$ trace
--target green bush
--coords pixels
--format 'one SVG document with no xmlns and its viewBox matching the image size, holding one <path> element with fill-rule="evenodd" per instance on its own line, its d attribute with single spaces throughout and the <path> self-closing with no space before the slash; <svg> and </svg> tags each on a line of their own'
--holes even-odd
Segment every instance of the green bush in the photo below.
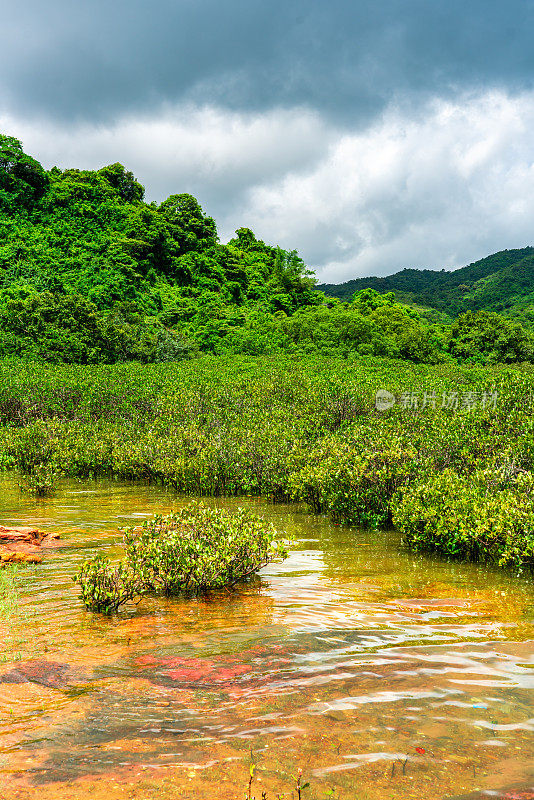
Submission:
<svg viewBox="0 0 534 800">
<path fill-rule="evenodd" d="M 298 472 L 292 475 L 290 481 L 290 491 L 295 499 L 303 500 L 310 504 L 317 513 L 329 512 L 334 520 L 375 527 L 390 522 L 390 504 L 394 493 L 415 473 L 416 451 L 393 446 L 385 446 L 377 452 L 347 448 L 345 444 L 333 441 L 323 451 L 323 457 L 315 464 L 308 464 Z"/>
<path fill-rule="evenodd" d="M 159 515 L 144 523 L 140 529 L 127 529 L 125 533 L 126 556 L 116 567 L 100 555 L 86 562 L 74 579 L 81 585 L 83 603 L 90 610 L 111 613 L 134 597 L 153 592 L 174 595 L 181 593 L 198 593 L 222 587 L 231 587 L 245 580 L 272 561 L 286 557 L 285 547 L 277 540 L 275 529 L 253 514 L 241 509 L 234 513 L 219 509 L 211 509 L 199 504 L 192 504 L 178 512 L 165 517 Z"/>
<path fill-rule="evenodd" d="M 534 503 L 532 497 L 534 478 L 531 474 L 520 474 L 511 479 L 488 469 L 469 476 L 461 476 L 448 469 L 439 474 L 430 476 L 426 481 L 410 487 L 393 500 L 393 522 L 402 533 L 407 546 L 418 551 L 435 551 L 450 557 L 476 561 L 491 562 L 510 567 L 534 566 Z"/>
<path fill-rule="evenodd" d="M 57 479 L 60 477 L 60 472 L 54 469 L 50 463 L 36 465 L 30 472 L 23 475 L 19 484 L 21 491 L 41 497 L 45 497 L 54 493 Z"/>
<path fill-rule="evenodd" d="M 143 586 L 136 578 L 127 564 L 120 563 L 114 567 L 103 555 L 97 555 L 91 559 L 85 562 L 78 573 L 74 577 L 74 581 L 80 585 L 82 601 L 87 609 L 92 611 L 110 614 L 118 610 L 121 606 L 142 593 Z"/>
<path fill-rule="evenodd" d="M 449 336 L 448 349 L 458 359 L 483 363 L 493 363 L 500 362 L 509 363 L 533 360 L 534 340 L 532 333 L 526 330 L 518 323 L 510 320 L 497 313 L 481 310 L 475 312 L 469 311 L 460 315 L 451 328 Z"/>
</svg>

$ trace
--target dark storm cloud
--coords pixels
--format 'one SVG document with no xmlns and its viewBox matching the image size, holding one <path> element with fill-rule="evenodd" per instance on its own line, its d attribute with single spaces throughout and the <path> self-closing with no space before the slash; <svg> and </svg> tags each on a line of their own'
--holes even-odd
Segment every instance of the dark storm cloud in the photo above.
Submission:
<svg viewBox="0 0 534 800">
<path fill-rule="evenodd" d="M 240 225 L 251 226 L 262 239 L 298 250 L 324 281 L 336 281 L 367 274 L 387 274 L 405 266 L 455 267 L 499 249 L 531 244 L 534 212 L 534 57 L 534 0 L 262 0 L 157 0 L 151 4 L 135 0 L 26 0 L 7 4 L 0 17 L 0 129 L 23 140 L 26 150 L 47 166 L 94 168 L 119 160 L 146 185 L 148 199 L 159 201 L 174 192 L 191 191 L 217 220 L 223 241 Z"/>
<path fill-rule="evenodd" d="M 160 0 L 154 3 L 137 0 L 47 0 L 28 0 L 3 9 L 0 42 L 0 88 L 4 109 L 16 114 L 105 122 L 123 115 L 183 101 L 216 105 L 238 110 L 261 111 L 276 106 L 308 105 L 343 121 L 366 121 L 393 99 L 434 95 L 487 86 L 529 89 L 534 75 L 534 49 L 531 44 L 534 21 L 533 3 L 528 0 L 380 0 L 274 0 L 259 2 L 255 0 Z"/>
</svg>

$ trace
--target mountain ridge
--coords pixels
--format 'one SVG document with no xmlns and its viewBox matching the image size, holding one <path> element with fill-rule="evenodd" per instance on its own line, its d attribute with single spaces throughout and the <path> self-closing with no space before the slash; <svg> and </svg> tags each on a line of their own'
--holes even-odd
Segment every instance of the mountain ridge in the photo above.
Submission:
<svg viewBox="0 0 534 800">
<path fill-rule="evenodd" d="M 350 301 L 354 293 L 369 288 L 382 293 L 393 291 L 400 302 L 436 310 L 451 317 L 466 311 L 486 310 L 515 315 L 523 315 L 528 306 L 534 305 L 534 247 L 528 247 L 502 250 L 452 271 L 406 268 L 389 276 L 359 278 L 338 284 L 318 284 L 316 288 L 331 297 L 336 297 L 341 300 Z"/>
</svg>

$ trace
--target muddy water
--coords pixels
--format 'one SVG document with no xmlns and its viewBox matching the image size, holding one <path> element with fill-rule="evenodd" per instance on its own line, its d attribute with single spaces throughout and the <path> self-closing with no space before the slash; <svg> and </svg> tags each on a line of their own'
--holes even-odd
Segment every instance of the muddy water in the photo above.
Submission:
<svg viewBox="0 0 534 800">
<path fill-rule="evenodd" d="M 450 564 L 405 553 L 394 533 L 372 533 L 341 527 L 294 506 L 275 506 L 252 499 L 207 501 L 230 508 L 246 504 L 295 537 L 295 546 L 287 562 L 264 569 L 258 580 L 240 589 L 195 600 L 148 599 L 108 620 L 84 611 L 71 577 L 82 560 L 98 550 L 119 553 L 120 527 L 188 502 L 159 488 L 111 482 L 64 482 L 56 497 L 41 502 L 22 497 L 10 476 L 0 477 L 0 524 L 32 524 L 62 533 L 62 548 L 48 553 L 43 564 L 20 569 L 19 610 L 0 621 L 0 798 L 75 800 L 79 798 L 196 798 L 209 800 L 244 797 L 252 763 L 256 765 L 253 795 L 297 797 L 294 777 L 300 767 L 310 785 L 303 798 L 382 798 L 534 797 L 534 582 L 471 565 Z"/>
</svg>

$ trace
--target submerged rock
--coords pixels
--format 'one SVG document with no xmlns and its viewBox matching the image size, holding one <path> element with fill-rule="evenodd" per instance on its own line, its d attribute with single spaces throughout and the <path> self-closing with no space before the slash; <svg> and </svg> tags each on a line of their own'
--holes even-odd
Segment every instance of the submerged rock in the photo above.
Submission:
<svg viewBox="0 0 534 800">
<path fill-rule="evenodd" d="M 249 649 L 234 657 L 222 656 L 210 658 L 199 657 L 195 658 L 167 656 L 154 657 L 150 655 L 137 657 L 134 662 L 141 675 L 154 684 L 171 687 L 215 689 L 234 688 L 237 684 L 250 686 L 254 685 L 259 687 L 272 680 L 272 675 L 282 669 L 286 669 L 291 662 L 285 655 L 276 649 L 271 650 L 261 647 Z"/>
<path fill-rule="evenodd" d="M 25 562 L 38 563 L 42 561 L 42 556 L 41 551 L 42 547 L 49 547 L 54 545 L 59 538 L 59 534 L 48 534 L 36 528 L 26 527 L 16 527 L 8 528 L 0 525 L 0 564 L 4 563 Z"/>
<path fill-rule="evenodd" d="M 72 685 L 73 676 L 68 665 L 44 660 L 35 659 L 21 664 L 0 676 L 0 683 L 19 684 L 30 682 L 38 684 L 46 687 L 59 689 L 68 688 Z"/>
</svg>

